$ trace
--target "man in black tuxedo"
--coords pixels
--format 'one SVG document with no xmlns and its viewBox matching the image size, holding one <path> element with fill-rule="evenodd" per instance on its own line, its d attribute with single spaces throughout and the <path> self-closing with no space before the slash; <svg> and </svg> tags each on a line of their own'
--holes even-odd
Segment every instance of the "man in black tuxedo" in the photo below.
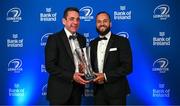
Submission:
<svg viewBox="0 0 180 106">
<path fill-rule="evenodd" d="M 130 45 L 128 39 L 123 37 L 112 34 L 110 30 L 111 26 L 111 22 L 109 14 L 106 12 L 101 12 L 97 14 L 96 19 L 96 29 L 99 34 L 99 37 L 90 42 L 91 50 L 91 57 L 92 67 L 97 77 L 93 80 L 94 82 L 94 100 L 95 105 L 126 105 L 126 97 L 130 92 L 128 81 L 126 76 L 132 72 L 132 57 Z"/>
<path fill-rule="evenodd" d="M 83 79 L 84 75 L 79 71 L 83 70 L 81 65 L 78 64 L 78 61 L 75 53 L 75 49 L 77 48 L 86 46 L 86 41 L 85 37 L 81 36 L 77 31 L 79 27 L 80 20 L 79 15 L 79 11 L 78 9 L 73 7 L 68 7 L 64 12 L 62 23 L 64 24 L 64 28 L 59 32 L 52 35 L 48 37 L 47 43 L 45 47 L 45 61 L 46 69 L 49 74 L 48 84 L 47 93 L 47 98 L 49 101 L 51 106 L 52 105 L 80 105 L 81 101 L 81 95 L 83 94 L 84 86 L 84 85 L 89 82 Z"/>
</svg>

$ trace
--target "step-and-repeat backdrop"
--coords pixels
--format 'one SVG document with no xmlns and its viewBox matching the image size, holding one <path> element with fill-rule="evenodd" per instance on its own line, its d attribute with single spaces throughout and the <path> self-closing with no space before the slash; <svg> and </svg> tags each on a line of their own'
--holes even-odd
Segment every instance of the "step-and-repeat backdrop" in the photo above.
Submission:
<svg viewBox="0 0 180 106">
<path fill-rule="evenodd" d="M 130 41 L 133 54 L 133 73 L 128 77 L 131 88 L 131 93 L 127 99 L 127 104 L 132 105 L 161 105 L 180 104 L 179 100 L 180 96 L 179 93 L 180 85 L 179 81 L 180 69 L 179 58 L 180 51 L 178 47 L 180 38 L 179 23 L 180 18 L 178 12 L 179 5 L 178 0 L 102 0 L 24 0 L 1 0 L 0 3 L 0 104 L 9 104 L 16 105 L 24 104 L 28 105 L 32 104 L 39 105 L 47 105 L 46 95 L 48 74 L 46 71 L 44 63 L 44 49 L 48 36 L 53 33 L 60 31 L 63 27 L 61 21 L 64 9 L 70 6 L 74 6 L 78 8 L 80 12 L 80 25 L 79 32 L 87 38 L 87 43 L 98 36 L 95 27 L 95 17 L 98 12 L 102 11 L 106 11 L 111 15 L 112 23 L 112 32 L 117 35 L 127 37 Z M 93 104 L 93 91 L 91 85 L 86 85 L 86 89 L 82 98 L 82 105 Z"/>
</svg>

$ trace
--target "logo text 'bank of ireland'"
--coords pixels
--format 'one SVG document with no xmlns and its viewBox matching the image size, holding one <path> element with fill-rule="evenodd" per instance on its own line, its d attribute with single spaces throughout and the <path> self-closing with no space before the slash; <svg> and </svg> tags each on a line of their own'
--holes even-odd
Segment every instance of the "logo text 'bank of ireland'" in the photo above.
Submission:
<svg viewBox="0 0 180 106">
<path fill-rule="evenodd" d="M 169 10 L 170 12 L 170 7 L 169 6 L 165 4 L 162 4 L 158 6 L 154 9 L 153 14 L 153 18 L 158 19 L 159 18 L 161 20 L 165 20 L 170 17 Z"/>
<path fill-rule="evenodd" d="M 41 46 L 45 46 L 47 41 L 48 37 L 54 33 L 47 33 L 45 34 L 41 37 L 41 41 L 40 44 Z"/>
<path fill-rule="evenodd" d="M 10 72 L 19 73 L 23 70 L 22 67 L 22 60 L 20 59 L 11 59 L 13 60 L 9 61 L 8 66 L 8 71 Z"/>
<path fill-rule="evenodd" d="M 87 33 L 82 34 L 84 35 L 85 38 L 86 36 L 86 45 L 89 45 L 90 41 L 90 35 L 88 31 Z"/>
<path fill-rule="evenodd" d="M 152 71 L 159 71 L 159 73 L 165 73 L 170 70 L 169 69 L 168 67 L 167 67 L 169 63 L 167 59 L 165 58 L 160 58 L 154 61 Z"/>
<path fill-rule="evenodd" d="M 159 37 L 153 37 L 153 46 L 170 46 L 171 42 L 171 37 L 165 37 L 165 32 L 159 32 Z"/>
<path fill-rule="evenodd" d="M 86 21 L 90 21 L 95 17 L 92 16 L 93 12 L 93 8 L 89 6 L 85 6 L 83 7 L 79 10 L 80 12 L 80 19 Z"/>
<path fill-rule="evenodd" d="M 6 19 L 7 21 L 18 22 L 23 19 L 22 18 L 21 16 L 20 18 L 21 13 L 21 9 L 16 7 L 15 8 L 11 8 L 7 13 L 7 18 Z"/>
<path fill-rule="evenodd" d="M 93 90 L 91 85 L 90 84 L 86 84 L 85 87 L 84 96 L 87 97 L 93 97 Z"/>
<path fill-rule="evenodd" d="M 129 38 L 129 34 L 126 32 L 119 32 L 115 34 L 121 36 L 123 37 L 128 38 Z"/>
<path fill-rule="evenodd" d="M 40 21 L 48 22 L 52 21 L 56 21 L 57 13 L 58 12 L 52 12 L 52 9 L 50 8 L 46 8 L 46 11 L 44 13 L 40 13 Z"/>
<path fill-rule="evenodd" d="M 25 88 L 21 87 L 19 83 L 15 83 L 13 87 L 14 88 L 9 88 L 9 96 L 20 97 L 25 96 Z"/>
<path fill-rule="evenodd" d="M 114 20 L 131 20 L 131 10 L 126 10 L 126 6 L 120 6 L 120 11 L 114 11 Z"/>
<path fill-rule="evenodd" d="M 168 97 L 169 98 L 170 97 L 171 89 L 165 86 L 168 86 L 163 83 L 160 83 L 158 88 L 153 88 L 152 93 L 152 97 L 161 98 Z"/>
<path fill-rule="evenodd" d="M 11 48 L 15 48 L 19 47 L 19 48 L 23 47 L 23 43 L 24 39 L 19 39 L 18 34 L 12 34 L 12 38 L 8 38 L 7 41 L 7 47 Z"/>
</svg>

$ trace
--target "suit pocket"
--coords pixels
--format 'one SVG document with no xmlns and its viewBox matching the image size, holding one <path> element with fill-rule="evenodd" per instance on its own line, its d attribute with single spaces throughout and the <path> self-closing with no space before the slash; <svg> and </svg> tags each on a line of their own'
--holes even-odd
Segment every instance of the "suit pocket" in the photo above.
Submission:
<svg viewBox="0 0 180 106">
<path fill-rule="evenodd" d="M 118 52 L 118 50 L 113 50 L 115 51 L 109 51 L 108 50 L 109 56 L 113 56 L 113 57 L 118 55 L 119 50 Z"/>
<path fill-rule="evenodd" d="M 117 48 L 110 48 L 109 51 L 117 51 Z"/>
</svg>

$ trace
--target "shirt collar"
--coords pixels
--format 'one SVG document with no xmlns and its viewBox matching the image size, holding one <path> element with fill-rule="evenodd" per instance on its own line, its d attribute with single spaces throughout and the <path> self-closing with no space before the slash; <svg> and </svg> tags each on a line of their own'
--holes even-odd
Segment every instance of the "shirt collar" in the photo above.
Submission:
<svg viewBox="0 0 180 106">
<path fill-rule="evenodd" d="M 106 35 L 102 36 L 103 35 L 99 35 L 100 38 L 106 37 L 107 39 L 108 40 L 109 40 L 111 35 L 111 31 L 109 31 Z"/>
<path fill-rule="evenodd" d="M 67 36 L 68 39 L 70 37 L 68 36 L 76 35 L 76 33 L 73 34 L 64 27 L 65 32 Z"/>
</svg>

